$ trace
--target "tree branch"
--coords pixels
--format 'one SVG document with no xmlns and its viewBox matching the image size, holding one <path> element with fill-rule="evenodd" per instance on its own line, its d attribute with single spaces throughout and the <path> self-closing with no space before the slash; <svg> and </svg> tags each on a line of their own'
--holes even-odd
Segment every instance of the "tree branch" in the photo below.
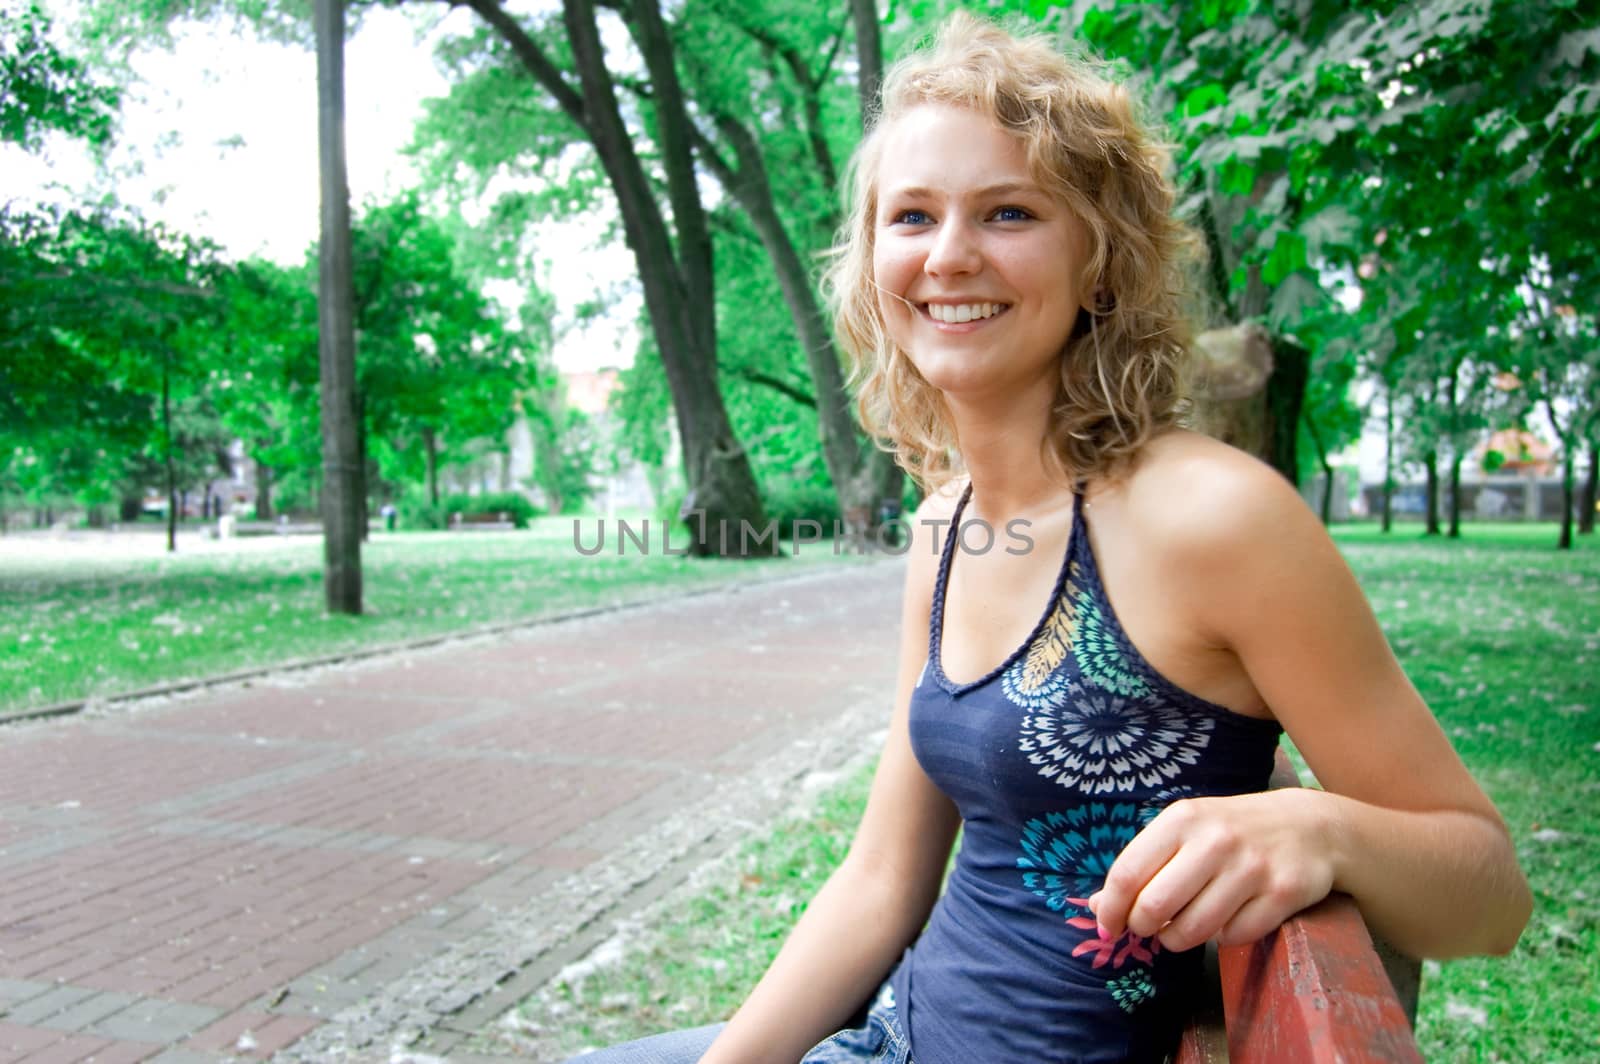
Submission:
<svg viewBox="0 0 1600 1064">
<path fill-rule="evenodd" d="M 587 110 L 582 95 L 570 85 L 560 70 L 544 53 L 537 42 L 524 30 L 518 21 L 495 0 L 460 0 L 460 2 L 475 12 L 508 43 L 524 66 L 555 100 L 565 113 L 592 137 Z"/>
<path fill-rule="evenodd" d="M 816 409 L 816 401 L 814 397 L 798 387 L 766 373 L 749 367 L 740 366 L 724 369 L 740 379 L 772 389 L 801 405 L 812 409 Z"/>
<path fill-rule="evenodd" d="M 821 85 L 843 38 L 842 31 L 835 36 L 834 44 L 821 70 L 814 75 L 807 65 L 805 58 L 793 44 L 784 41 L 761 27 L 751 24 L 739 14 L 739 7 L 718 4 L 718 9 L 739 29 L 784 63 L 801 90 L 804 105 L 806 133 L 813 158 L 824 181 L 824 187 L 831 189 L 837 187 L 837 171 L 822 128 L 821 109 Z"/>
</svg>

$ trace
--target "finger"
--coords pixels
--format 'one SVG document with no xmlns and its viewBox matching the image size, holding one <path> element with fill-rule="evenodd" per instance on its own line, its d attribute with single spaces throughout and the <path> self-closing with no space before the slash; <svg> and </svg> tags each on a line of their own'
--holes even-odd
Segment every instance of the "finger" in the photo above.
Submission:
<svg viewBox="0 0 1600 1064">
<path fill-rule="evenodd" d="M 1157 934 L 1210 886 L 1213 881 L 1227 873 L 1227 868 L 1208 848 L 1190 845 L 1182 848 L 1140 888 L 1128 914 L 1126 924 L 1128 930 L 1137 935 L 1147 937 Z"/>
<path fill-rule="evenodd" d="M 1218 934 L 1219 945 L 1236 945 L 1254 942 L 1275 930 L 1289 917 L 1326 896 L 1328 890 L 1313 881 L 1300 883 L 1285 880 L 1259 888 L 1252 899 L 1240 907 Z"/>
<path fill-rule="evenodd" d="M 1264 895 L 1259 895 L 1242 905 L 1216 936 L 1220 946 L 1240 945 L 1255 942 L 1278 928 L 1294 911 L 1284 912 L 1281 905 Z"/>
<path fill-rule="evenodd" d="M 1165 948 L 1175 951 L 1191 949 L 1220 934 L 1242 909 L 1254 899 L 1261 882 L 1259 870 L 1244 863 L 1234 862 L 1223 866 L 1159 931 L 1159 938 Z"/>
<path fill-rule="evenodd" d="M 1153 876 L 1165 866 L 1179 850 L 1182 843 L 1182 832 L 1177 818 L 1162 819 L 1168 815 L 1166 810 L 1132 839 L 1114 861 L 1107 874 L 1104 886 L 1091 897 L 1091 907 L 1101 929 L 1111 937 L 1119 936 L 1126 928 L 1129 913 L 1140 892 Z"/>
</svg>

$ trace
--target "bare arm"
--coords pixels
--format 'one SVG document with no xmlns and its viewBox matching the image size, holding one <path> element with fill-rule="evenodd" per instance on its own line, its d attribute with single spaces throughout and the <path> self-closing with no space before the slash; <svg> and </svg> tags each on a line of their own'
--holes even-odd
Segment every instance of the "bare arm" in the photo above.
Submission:
<svg viewBox="0 0 1600 1064">
<path fill-rule="evenodd" d="M 895 710 L 865 812 L 845 860 L 811 902 L 770 968 L 705 1056 L 702 1064 L 798 1061 L 806 1051 L 838 1029 L 869 996 L 924 925 L 935 901 L 959 819 L 950 801 L 929 782 L 911 751 L 907 721 L 910 694 L 926 661 L 932 585 L 937 563 L 927 529 L 918 521 L 908 557 Z M 919 518 L 949 505 L 933 497 L 918 512 Z"/>
<path fill-rule="evenodd" d="M 1211 456 L 1200 471 L 1190 464 L 1182 477 L 1201 501 L 1185 509 L 1166 497 L 1165 516 L 1147 513 L 1182 579 L 1175 600 L 1206 638 L 1233 654 L 1260 697 L 1284 726 L 1327 792 L 1303 791 L 1193 800 L 1172 805 L 1123 851 L 1095 903 L 1097 917 L 1108 932 L 1157 933 L 1170 948 L 1186 948 L 1216 936 L 1225 944 L 1253 940 L 1334 889 L 1352 894 L 1372 927 L 1403 950 L 1423 957 L 1507 952 L 1514 946 L 1531 910 L 1531 897 L 1504 824 L 1453 750 L 1425 703 L 1401 670 L 1352 574 L 1310 511 L 1277 475 L 1241 456 Z"/>
</svg>

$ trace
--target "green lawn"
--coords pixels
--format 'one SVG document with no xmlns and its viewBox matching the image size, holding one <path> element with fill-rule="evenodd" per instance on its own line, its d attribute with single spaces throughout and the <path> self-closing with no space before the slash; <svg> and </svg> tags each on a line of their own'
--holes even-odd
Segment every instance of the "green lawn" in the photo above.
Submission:
<svg viewBox="0 0 1600 1064">
<path fill-rule="evenodd" d="M 1574 552 L 1556 553 L 1554 526 L 1470 525 L 1461 541 L 1423 539 L 1418 526 L 1400 526 L 1386 537 L 1373 526 L 1344 526 L 1335 533 L 1406 666 L 1468 764 L 1504 812 L 1536 895 L 1536 913 L 1512 956 L 1426 964 L 1417 1032 L 1428 1061 L 1592 1061 L 1600 1058 L 1600 611 L 1600 541 L 1586 536 Z M 865 798 L 867 775 L 860 775 L 824 798 L 814 815 L 781 826 L 715 868 L 700 895 L 671 902 L 670 920 L 633 936 L 618 960 L 574 979 L 558 980 L 522 1004 L 517 1017 L 484 1043 L 549 1060 L 586 1046 L 726 1017 L 764 968 L 797 913 L 842 855 Z"/>
<path fill-rule="evenodd" d="M 778 577 L 808 566 L 853 560 L 849 553 L 836 558 L 827 544 L 812 544 L 781 557 L 748 562 L 706 561 L 662 554 L 659 523 L 651 520 L 648 555 L 630 540 L 619 557 L 614 523 L 608 521 L 604 552 L 588 558 L 573 548 L 573 518 L 547 518 L 520 532 L 375 534 L 362 552 L 367 616 L 332 617 L 323 610 L 321 538 L 312 536 L 240 542 L 233 550 L 198 542 L 174 555 L 160 555 L 154 534 L 140 531 L 142 549 L 129 551 L 130 540 L 104 539 L 62 546 L 0 538 L 0 712 L 395 642 L 645 598 L 732 581 Z M 586 549 L 596 546 L 598 518 L 582 518 L 581 539 Z"/>
</svg>

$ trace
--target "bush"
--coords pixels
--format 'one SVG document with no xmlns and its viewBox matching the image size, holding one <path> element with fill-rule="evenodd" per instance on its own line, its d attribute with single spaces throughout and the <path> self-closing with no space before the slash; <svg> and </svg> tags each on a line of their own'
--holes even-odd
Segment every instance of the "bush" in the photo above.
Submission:
<svg viewBox="0 0 1600 1064">
<path fill-rule="evenodd" d="M 452 495 L 445 498 L 442 507 L 446 527 L 453 514 L 507 514 L 517 529 L 526 529 L 533 518 L 541 515 L 542 511 L 523 495 L 513 492 L 472 495 Z"/>
<path fill-rule="evenodd" d="M 533 518 L 540 516 L 544 512 L 523 495 L 513 492 L 470 495 L 456 494 L 443 497 L 439 506 L 431 505 L 423 493 L 409 493 L 397 503 L 399 527 L 412 530 L 443 530 L 449 528 L 454 514 L 506 514 L 516 528 L 525 530 Z"/>
<path fill-rule="evenodd" d="M 446 518 L 443 506 L 434 506 L 427 502 L 425 494 L 420 496 L 406 496 L 397 503 L 398 528 L 408 530 L 443 530 L 446 526 Z"/>
<path fill-rule="evenodd" d="M 796 522 L 802 520 L 819 522 L 825 534 L 831 534 L 835 521 L 843 521 L 837 497 L 831 486 L 825 483 L 784 481 L 767 487 L 764 493 L 764 506 L 768 518 L 779 521 L 780 535 L 786 538 L 791 535 Z"/>
</svg>

